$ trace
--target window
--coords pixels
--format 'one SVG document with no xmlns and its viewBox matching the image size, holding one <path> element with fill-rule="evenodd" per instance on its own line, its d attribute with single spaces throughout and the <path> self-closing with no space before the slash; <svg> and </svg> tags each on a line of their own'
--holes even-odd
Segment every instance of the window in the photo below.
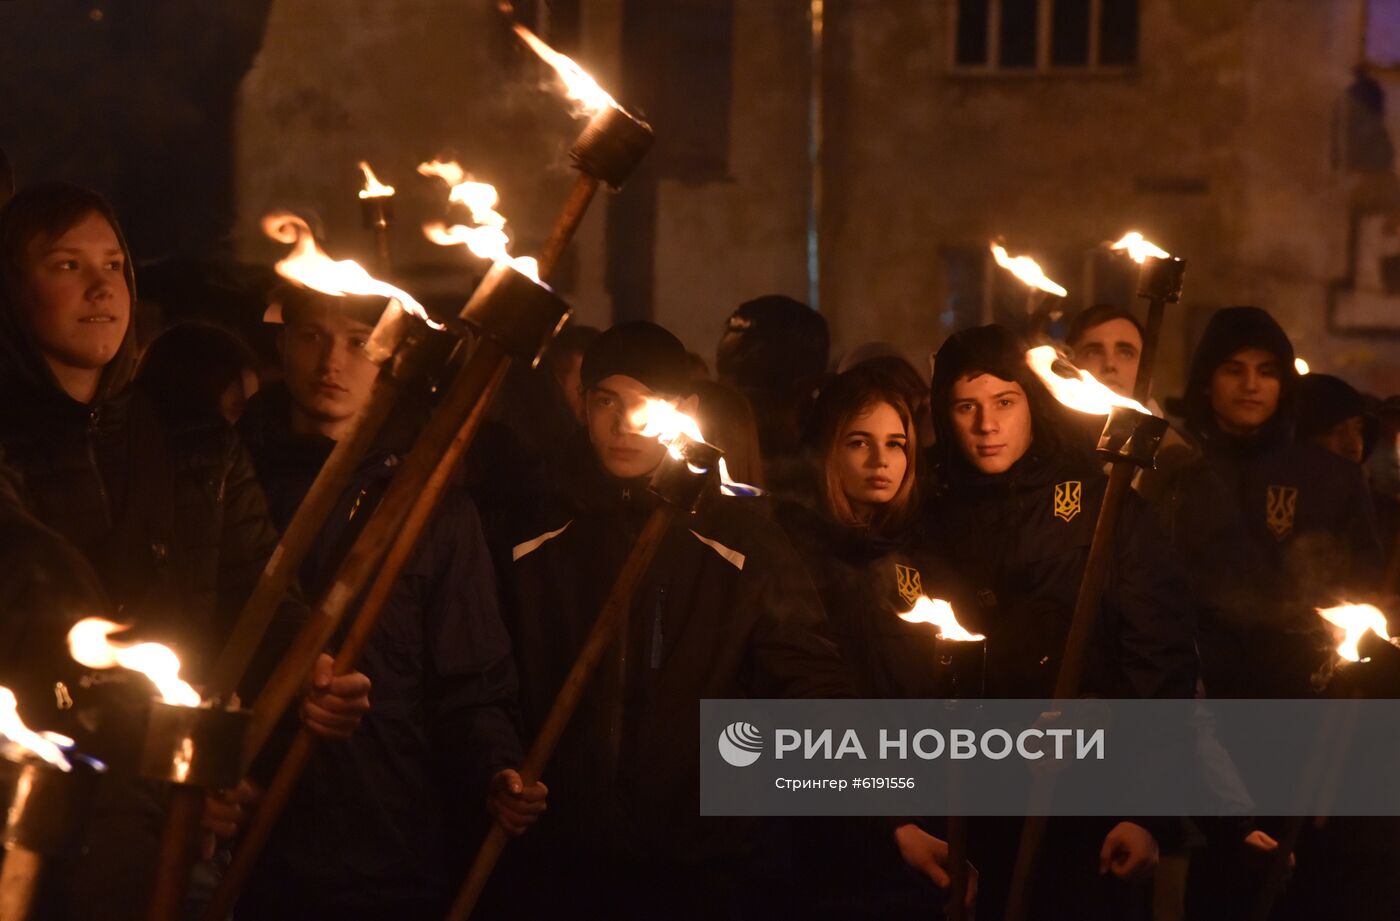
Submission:
<svg viewBox="0 0 1400 921">
<path fill-rule="evenodd" d="M 1137 63 L 1139 20 L 1138 0 L 956 0 L 954 67 L 963 72 L 1031 73 L 1053 71 L 1109 71 L 1126 69 Z"/>
</svg>

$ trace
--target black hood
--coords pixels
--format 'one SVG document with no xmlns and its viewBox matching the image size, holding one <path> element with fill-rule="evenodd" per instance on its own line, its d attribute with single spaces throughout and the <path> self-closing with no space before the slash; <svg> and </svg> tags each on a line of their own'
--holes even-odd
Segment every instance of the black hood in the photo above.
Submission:
<svg viewBox="0 0 1400 921">
<path fill-rule="evenodd" d="M 1363 423 L 1363 460 L 1371 454 L 1379 437 L 1380 423 L 1378 417 L 1370 411 L 1366 397 L 1345 381 L 1330 375 L 1314 373 L 1302 376 L 1297 385 L 1298 396 L 1296 414 L 1297 435 L 1301 439 L 1308 440 L 1326 433 L 1339 424 L 1359 416 Z"/>
<path fill-rule="evenodd" d="M 1095 465 L 1088 449 L 1092 441 L 1087 426 L 1097 428 L 1096 418 L 1067 410 L 1051 394 L 1027 363 L 1025 343 L 1005 326 L 993 324 L 959 331 L 948 338 L 936 354 L 931 385 L 931 403 L 936 439 L 935 449 L 941 476 L 944 481 L 964 481 L 984 477 L 962 458 L 950 413 L 951 395 L 954 383 L 971 373 L 985 373 L 1018 384 L 1027 395 L 1034 428 L 1034 440 L 1024 460 L 1036 459 L 1032 466 L 1042 466 L 1093 469 Z"/>
<path fill-rule="evenodd" d="M 53 200 L 91 199 L 93 206 L 88 210 L 100 212 L 111 225 L 125 256 L 125 277 L 131 301 L 130 315 L 125 335 L 113 359 L 105 366 L 92 405 L 99 405 L 125 389 L 132 379 L 138 358 L 135 322 L 136 294 L 133 262 L 130 250 L 110 207 L 93 193 L 62 183 L 47 183 L 24 189 L 0 209 L 0 382 L 7 402 L 24 401 L 31 410 L 41 407 L 46 410 L 59 408 L 86 409 L 63 390 L 43 354 L 19 303 L 22 288 L 23 250 L 29 241 L 20 239 L 21 228 L 29 224 L 35 211 L 44 209 Z"/>
<path fill-rule="evenodd" d="M 1295 351 L 1285 332 L 1267 311 L 1254 306 L 1237 306 L 1219 310 L 1212 317 L 1192 357 L 1183 404 L 1186 425 L 1189 431 L 1206 443 L 1219 442 L 1227 437 L 1218 429 L 1210 403 L 1209 388 L 1214 371 L 1242 349 L 1258 348 L 1273 354 L 1281 365 L 1281 389 L 1279 409 L 1259 433 L 1248 440 L 1258 443 L 1270 443 L 1291 437 L 1297 398 L 1298 375 L 1295 366 Z"/>
</svg>

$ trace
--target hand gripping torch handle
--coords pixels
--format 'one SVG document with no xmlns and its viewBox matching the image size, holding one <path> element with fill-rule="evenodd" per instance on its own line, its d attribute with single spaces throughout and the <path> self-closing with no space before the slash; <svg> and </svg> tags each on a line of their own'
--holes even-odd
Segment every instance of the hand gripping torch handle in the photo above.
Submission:
<svg viewBox="0 0 1400 921">
<path fill-rule="evenodd" d="M 638 588 L 679 510 L 669 502 L 662 502 L 654 509 L 632 549 L 523 762 L 519 772 L 525 785 L 531 785 L 539 780 L 603 655 L 621 629 Z M 478 852 L 447 917 L 448 921 L 467 921 L 508 841 L 508 836 L 499 824 L 493 824 Z"/>
</svg>

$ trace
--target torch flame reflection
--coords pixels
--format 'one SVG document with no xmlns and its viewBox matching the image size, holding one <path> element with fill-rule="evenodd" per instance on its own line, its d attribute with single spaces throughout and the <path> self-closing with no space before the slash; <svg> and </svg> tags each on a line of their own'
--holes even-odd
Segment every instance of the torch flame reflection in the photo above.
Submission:
<svg viewBox="0 0 1400 921">
<path fill-rule="evenodd" d="M 1061 297 L 1067 297 L 1067 289 L 1047 277 L 1035 259 L 1025 256 L 1010 257 L 1005 248 L 994 242 L 991 246 L 991 251 L 998 265 L 1008 270 L 1018 279 L 1030 287 Z"/>
<path fill-rule="evenodd" d="M 365 177 L 365 187 L 358 192 L 359 198 L 364 199 L 390 197 L 395 194 L 395 187 L 381 183 L 367 161 L 360 161 L 358 165 Z"/>
<path fill-rule="evenodd" d="M 71 771 L 71 765 L 58 739 L 72 747 L 72 741 L 60 736 L 37 733 L 31 730 L 24 724 L 17 711 L 17 698 L 9 688 L 0 686 L 0 739 L 7 740 L 23 750 L 33 754 L 49 764 L 63 771 Z"/>
<path fill-rule="evenodd" d="M 332 260 L 318 245 L 307 223 L 300 217 L 289 212 L 274 212 L 264 216 L 262 223 L 264 233 L 275 241 L 293 245 L 292 253 L 276 263 L 274 268 L 280 276 L 303 286 L 328 295 L 340 297 L 349 295 L 380 296 L 393 299 L 407 312 L 436 329 L 444 328 L 431 320 L 425 308 L 406 292 L 372 276 L 354 260 Z"/>
<path fill-rule="evenodd" d="M 631 413 L 628 420 L 633 430 L 642 436 L 655 438 L 667 447 L 668 452 L 678 460 L 683 460 L 681 437 L 685 437 L 693 441 L 707 444 L 697 420 L 692 416 L 682 411 L 672 402 L 649 396 L 643 404 Z M 722 494 L 733 496 L 759 496 L 762 491 L 756 487 L 734 481 L 729 475 L 725 459 L 721 456 L 719 460 L 719 471 Z M 706 472 L 689 465 L 692 472 L 699 474 Z"/>
<path fill-rule="evenodd" d="M 581 104 L 581 115 L 591 116 L 606 108 L 620 108 L 616 102 L 592 77 L 570 58 L 556 51 L 523 25 L 517 23 L 512 26 L 516 33 L 538 57 L 555 70 L 565 87 L 567 96 Z"/>
<path fill-rule="evenodd" d="M 1349 662 L 1360 662 L 1359 642 L 1368 633 L 1373 633 L 1386 642 L 1391 641 L 1385 616 L 1378 608 L 1369 604 L 1343 604 L 1335 607 L 1316 609 L 1322 618 L 1339 629 L 1341 633 L 1336 652 L 1340 658 Z"/>
<path fill-rule="evenodd" d="M 1124 251 L 1136 262 L 1142 264 L 1148 257 L 1165 259 L 1170 258 L 1170 254 L 1153 243 L 1145 239 L 1141 233 L 1134 231 L 1129 233 L 1110 246 L 1111 250 Z"/>
<path fill-rule="evenodd" d="M 922 623 L 932 625 L 943 639 L 953 641 L 978 641 L 986 639 L 983 635 L 971 633 L 958 622 L 951 604 L 946 600 L 919 597 L 911 611 L 899 614 L 900 619 L 910 623 Z"/>
<path fill-rule="evenodd" d="M 1027 364 L 1060 403 L 1074 410 L 1095 415 L 1106 415 L 1115 407 L 1123 407 L 1148 415 L 1152 414 L 1143 404 L 1115 392 L 1095 379 L 1092 375 L 1076 367 L 1061 357 L 1053 346 L 1046 345 L 1034 348 L 1026 353 Z M 1074 376 L 1064 377 L 1057 373 L 1054 367 L 1057 362 L 1072 371 Z"/>
<path fill-rule="evenodd" d="M 450 187 L 449 202 L 461 204 L 467 208 L 476 227 L 457 224 L 449 226 L 441 221 L 424 224 L 424 233 L 432 242 L 443 246 L 464 245 L 476 256 L 495 262 L 505 262 L 535 281 L 540 282 L 537 260 L 529 257 L 512 257 L 509 252 L 510 239 L 505 230 L 507 220 L 496 208 L 500 200 L 496 188 L 488 183 L 473 180 L 457 162 L 433 160 L 419 165 L 418 172 L 425 176 L 439 178 Z"/>
<path fill-rule="evenodd" d="M 201 697 L 189 684 L 179 678 L 180 660 L 172 650 L 162 644 L 150 642 L 124 644 L 110 640 L 109 635 L 124 628 L 119 624 L 100 618 L 93 617 L 77 622 L 67 635 L 71 657 L 80 664 L 92 669 L 124 668 L 142 673 L 154 684 L 166 703 L 181 706 L 196 707 L 201 704 Z"/>
</svg>

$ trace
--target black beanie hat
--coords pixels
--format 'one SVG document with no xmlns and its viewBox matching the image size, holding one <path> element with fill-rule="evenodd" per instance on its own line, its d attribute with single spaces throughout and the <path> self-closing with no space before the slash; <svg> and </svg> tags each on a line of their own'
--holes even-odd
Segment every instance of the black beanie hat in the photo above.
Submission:
<svg viewBox="0 0 1400 921">
<path fill-rule="evenodd" d="M 1334 376 L 1316 373 L 1302 376 L 1297 387 L 1298 399 L 1296 417 L 1298 438 L 1309 439 L 1326 433 L 1342 422 L 1358 416 L 1363 420 L 1363 457 L 1370 454 L 1379 436 L 1379 419 L 1369 411 L 1366 398 L 1348 383 Z"/>
<path fill-rule="evenodd" d="M 1291 430 L 1298 377 L 1293 346 L 1284 330 L 1267 311 L 1255 306 L 1237 306 L 1220 309 L 1212 316 L 1192 357 L 1184 402 L 1187 427 L 1196 435 L 1208 435 L 1214 431 L 1215 419 L 1209 392 L 1211 380 L 1217 368 L 1243 349 L 1258 348 L 1271 353 L 1279 362 L 1282 385 L 1279 408 L 1266 427 L 1272 431 Z"/>
<path fill-rule="evenodd" d="M 783 295 L 767 295 L 741 304 L 730 316 L 717 350 L 716 368 L 721 380 L 748 392 L 788 395 L 812 388 L 825 373 L 829 359 L 830 339 L 826 318 L 805 304 Z"/>
<path fill-rule="evenodd" d="M 680 340 L 659 325 L 644 321 L 630 321 L 615 325 L 598 336 L 584 353 L 581 368 L 581 383 L 586 388 L 593 387 L 608 376 L 621 375 L 634 378 L 658 394 L 681 395 L 689 391 L 689 364 L 686 350 Z"/>
</svg>

